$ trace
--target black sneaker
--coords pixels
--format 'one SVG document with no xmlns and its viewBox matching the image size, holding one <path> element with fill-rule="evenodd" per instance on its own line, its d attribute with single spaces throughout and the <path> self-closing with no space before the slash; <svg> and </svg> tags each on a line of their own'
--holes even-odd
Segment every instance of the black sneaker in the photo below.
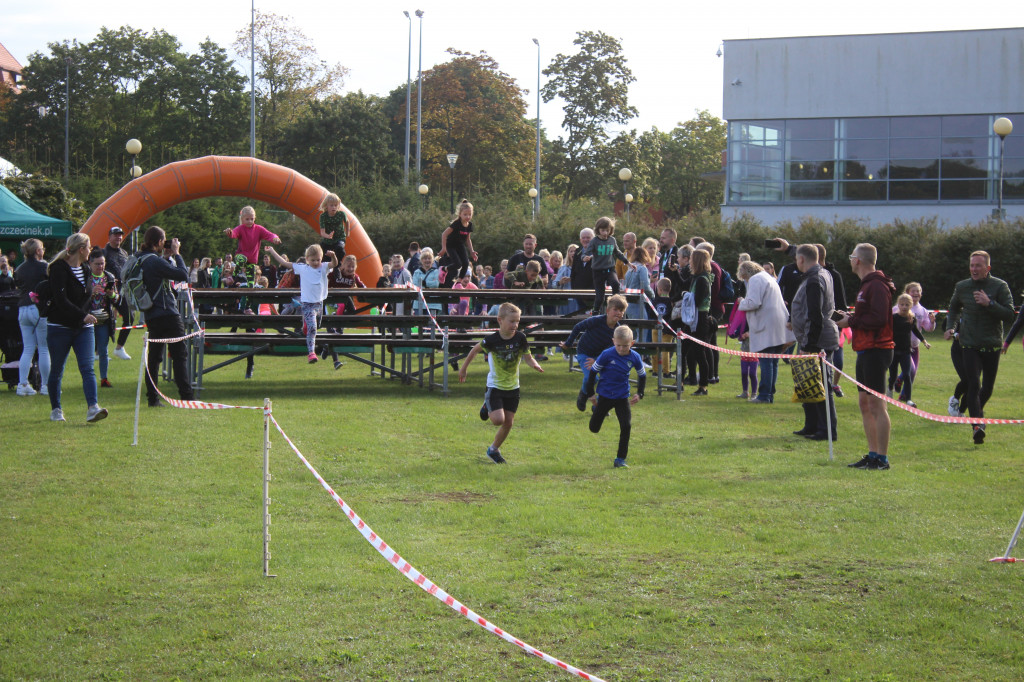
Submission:
<svg viewBox="0 0 1024 682">
<path fill-rule="evenodd" d="M 844 393 L 839 385 L 834 385 L 832 388 L 834 395 L 841 398 L 844 397 Z"/>
<path fill-rule="evenodd" d="M 973 439 L 975 444 L 980 445 L 984 443 L 985 435 L 985 425 L 973 425 Z"/>
<path fill-rule="evenodd" d="M 246 371 L 245 378 L 246 380 L 252 379 L 253 375 L 253 368 L 249 367 Z"/>
<path fill-rule="evenodd" d="M 699 390 L 694 391 L 691 395 L 696 396 L 707 396 L 708 392 L 706 388 L 705 387 L 701 387 L 697 389 Z"/>
<path fill-rule="evenodd" d="M 334 364 L 334 369 L 337 370 L 344 366 L 344 363 L 340 361 L 335 361 Z"/>
<path fill-rule="evenodd" d="M 586 408 L 587 396 L 582 390 L 578 394 L 576 401 L 576 406 L 579 411 L 584 412 Z"/>
<path fill-rule="evenodd" d="M 500 451 L 490 446 L 487 449 L 486 453 L 489 458 L 496 463 L 501 464 L 507 461 L 501 456 Z"/>
<path fill-rule="evenodd" d="M 887 459 L 879 458 L 872 458 L 868 464 L 865 468 L 869 470 L 890 470 L 890 465 Z"/>
<path fill-rule="evenodd" d="M 850 468 L 864 469 L 868 468 L 871 463 L 875 458 L 870 457 L 869 455 L 865 455 L 864 457 L 856 462 L 846 465 Z"/>
<path fill-rule="evenodd" d="M 483 421 L 488 421 L 489 413 L 486 402 L 481 406 L 479 413 L 480 419 Z"/>
</svg>

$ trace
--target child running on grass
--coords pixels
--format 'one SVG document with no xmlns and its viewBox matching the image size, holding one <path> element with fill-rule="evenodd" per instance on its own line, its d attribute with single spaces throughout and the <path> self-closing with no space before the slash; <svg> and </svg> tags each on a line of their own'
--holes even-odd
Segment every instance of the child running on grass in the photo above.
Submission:
<svg viewBox="0 0 1024 682">
<path fill-rule="evenodd" d="M 591 432 L 598 433 L 608 413 L 614 408 L 620 429 L 617 455 L 613 464 L 615 468 L 625 468 L 631 429 L 631 406 L 643 399 L 646 381 L 646 375 L 640 355 L 632 349 L 634 332 L 627 326 L 618 326 L 613 333 L 614 346 L 602 352 L 595 362 L 588 378 L 585 391 L 594 406 L 589 426 Z M 631 396 L 629 379 L 630 371 L 635 368 L 637 373 L 637 392 Z M 595 397 L 595 382 L 597 386 L 597 392 Z"/>
<path fill-rule="evenodd" d="M 484 402 L 480 410 L 480 418 L 485 421 L 489 418 L 492 424 L 499 427 L 492 444 L 487 448 L 486 455 L 496 463 L 505 463 L 499 449 L 511 430 L 520 399 L 519 380 L 519 368 L 521 360 L 525 358 L 527 364 L 539 372 L 544 373 L 543 367 L 530 354 L 526 335 L 518 330 L 521 314 L 520 309 L 507 301 L 501 305 L 497 316 L 499 331 L 487 336 L 472 348 L 459 372 L 459 382 L 465 383 L 469 366 L 478 353 L 485 351 L 489 365 Z"/>
<path fill-rule="evenodd" d="M 335 252 L 329 250 L 330 264 L 323 263 L 323 249 L 315 243 L 307 248 L 305 254 L 305 263 L 291 263 L 278 254 L 270 245 L 264 249 L 278 262 L 282 269 L 289 268 L 299 277 L 301 311 L 303 319 L 303 330 L 306 336 L 307 350 L 307 359 L 309 363 L 316 363 L 318 359 L 315 349 L 316 333 L 319 323 L 319 318 L 323 310 L 323 303 L 327 295 L 328 273 L 339 265 Z"/>
<path fill-rule="evenodd" d="M 589 317 L 576 324 L 567 339 L 559 345 L 563 352 L 568 352 L 578 337 L 579 340 L 575 356 L 583 373 L 583 381 L 576 401 L 577 409 L 582 412 L 586 409 L 586 396 L 585 389 L 592 365 L 601 353 L 613 345 L 613 334 L 624 314 L 627 307 L 627 300 L 621 295 L 614 295 L 608 299 L 605 315 Z"/>
</svg>

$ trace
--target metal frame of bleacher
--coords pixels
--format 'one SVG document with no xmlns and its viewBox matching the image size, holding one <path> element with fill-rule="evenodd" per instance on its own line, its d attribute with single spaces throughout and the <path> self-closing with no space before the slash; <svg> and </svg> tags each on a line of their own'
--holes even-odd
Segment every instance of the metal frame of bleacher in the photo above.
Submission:
<svg viewBox="0 0 1024 682">
<path fill-rule="evenodd" d="M 410 310 L 420 294 L 413 289 L 330 289 L 325 304 L 336 303 L 351 297 L 356 299 L 356 315 L 323 315 L 321 329 L 370 329 L 359 333 L 317 332 L 317 350 L 332 349 L 339 355 L 369 366 L 371 375 L 439 391 L 446 396 L 450 393 L 450 373 L 484 335 L 495 328 L 495 316 L 435 314 L 433 322 L 427 314 L 389 314 L 396 309 Z M 305 356 L 305 335 L 301 333 L 301 315 L 271 315 L 200 313 L 193 315 L 185 292 L 179 293 L 179 300 L 187 334 L 202 328 L 205 333 L 190 340 L 188 366 L 195 392 L 202 392 L 204 375 L 250 357 L 264 354 Z M 592 302 L 593 291 L 547 290 L 500 290 L 474 290 L 469 297 L 487 307 L 510 300 L 524 310 L 519 329 L 531 340 L 531 346 L 552 347 L 565 339 L 574 325 L 585 318 L 582 312 L 563 316 L 532 314 L 540 307 L 564 304 L 570 297 Z M 195 306 L 237 306 L 239 299 L 245 297 L 247 306 L 257 310 L 260 303 L 285 304 L 298 297 L 298 289 L 193 289 L 190 293 Z M 672 392 L 681 400 L 682 386 L 680 371 L 681 340 L 665 333 L 657 320 L 628 319 L 627 323 L 635 329 L 652 329 L 652 341 L 635 343 L 638 349 L 652 353 L 676 351 L 674 381 L 670 383 L 660 364 L 655 373 L 657 393 Z M 465 290 L 423 289 L 423 298 L 430 304 L 455 303 L 466 296 Z M 211 355 L 230 355 L 225 361 L 208 366 L 207 357 Z M 368 314 L 371 309 L 385 307 L 386 314 Z M 569 371 L 577 370 L 573 362 L 575 356 L 570 354 Z M 625 294 L 629 300 L 638 301 L 639 294 Z M 165 377 L 170 370 L 169 363 L 164 365 Z M 221 333 L 210 329 L 231 329 Z"/>
</svg>

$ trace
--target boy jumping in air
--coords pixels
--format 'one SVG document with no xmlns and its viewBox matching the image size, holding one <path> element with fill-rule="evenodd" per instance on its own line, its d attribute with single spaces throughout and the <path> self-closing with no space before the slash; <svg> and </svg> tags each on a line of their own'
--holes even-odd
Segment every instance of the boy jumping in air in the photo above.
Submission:
<svg viewBox="0 0 1024 682">
<path fill-rule="evenodd" d="M 626 326 L 620 326 L 615 329 L 613 338 L 614 346 L 602 352 L 594 363 L 588 377 L 585 392 L 595 406 L 589 424 L 590 431 L 598 434 L 606 416 L 614 408 L 620 428 L 617 456 L 614 461 L 614 468 L 625 468 L 631 429 L 631 406 L 643 398 L 646 381 L 646 375 L 641 357 L 636 351 L 632 350 L 633 340 L 632 330 Z M 637 390 L 635 395 L 630 395 L 629 373 L 634 367 L 637 372 Z M 597 393 L 595 397 L 595 381 L 597 385 Z"/>
<path fill-rule="evenodd" d="M 499 427 L 492 444 L 487 448 L 486 455 L 496 463 L 505 463 L 499 449 L 512 428 L 520 397 L 519 386 L 519 365 L 524 358 L 529 366 L 542 373 L 543 369 L 530 353 L 526 336 L 518 330 L 521 314 L 520 309 L 507 301 L 501 305 L 497 316 L 499 331 L 487 336 L 472 348 L 459 372 L 460 384 L 466 381 L 468 367 L 479 352 L 485 351 L 489 365 L 484 402 L 480 410 L 480 418 L 485 421 L 489 418 L 492 424 Z"/>
</svg>

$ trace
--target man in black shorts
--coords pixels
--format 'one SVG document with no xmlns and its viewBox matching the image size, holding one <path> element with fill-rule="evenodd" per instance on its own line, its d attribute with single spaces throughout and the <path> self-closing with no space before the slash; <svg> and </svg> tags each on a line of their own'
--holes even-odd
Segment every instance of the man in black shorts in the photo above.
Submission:
<svg viewBox="0 0 1024 682">
<path fill-rule="evenodd" d="M 877 248 L 867 243 L 859 243 L 850 255 L 851 268 L 861 281 L 853 314 L 844 314 L 837 324 L 840 328 L 849 327 L 853 330 L 852 347 L 857 354 L 856 375 L 857 382 L 884 395 L 887 384 L 887 373 L 893 357 L 892 300 L 896 291 L 891 279 L 876 268 Z M 888 470 L 890 466 L 887 456 L 890 433 L 890 421 L 885 401 L 859 387 L 859 404 L 869 451 L 863 458 L 849 465 L 853 468 L 877 470 Z"/>
</svg>

